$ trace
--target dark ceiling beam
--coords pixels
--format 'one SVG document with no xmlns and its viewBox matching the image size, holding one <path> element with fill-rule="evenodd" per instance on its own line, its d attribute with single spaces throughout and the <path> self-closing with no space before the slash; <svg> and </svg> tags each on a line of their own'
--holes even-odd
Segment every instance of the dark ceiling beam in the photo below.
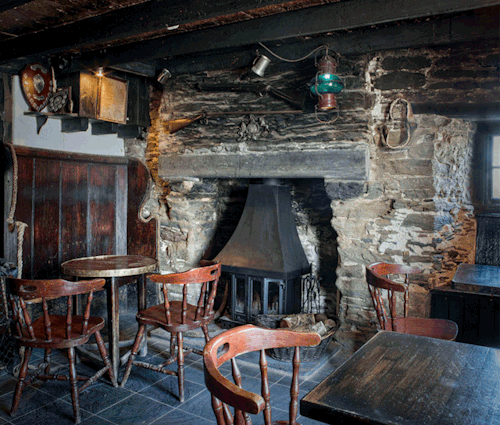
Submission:
<svg viewBox="0 0 500 425">
<path fill-rule="evenodd" d="M 362 54 L 386 50 L 409 48 L 428 47 L 467 42 L 478 42 L 482 40 L 500 39 L 500 6 L 486 8 L 451 16 L 430 18 L 425 20 L 392 23 L 377 27 L 365 27 L 355 30 L 326 35 L 320 35 L 303 39 L 294 39 L 276 43 L 270 42 L 265 44 L 274 52 L 283 57 L 291 59 L 303 57 L 317 47 L 323 45 L 327 45 L 332 49 L 344 56 Z M 228 49 L 176 57 L 169 60 L 158 60 L 159 66 L 167 68 L 173 75 L 225 69 L 235 69 L 249 66 L 255 57 L 256 47 L 262 54 L 265 50 L 257 45 L 251 45 L 241 49 Z M 270 55 L 272 61 L 265 75 L 273 74 L 279 66 L 281 71 L 283 67 L 292 68 L 304 65 L 300 63 L 290 64 L 275 59 Z"/>
<path fill-rule="evenodd" d="M 0 13 L 21 6 L 25 4 L 34 1 L 32 0 L 3 0 L 1 1 L 0 2 Z"/>
<path fill-rule="evenodd" d="M 64 51 L 98 43 L 109 42 L 146 33 L 163 30 L 167 28 L 217 17 L 274 5 L 286 3 L 286 0 L 167 0 L 152 0 L 147 2 L 117 10 L 70 24 L 46 30 L 42 33 L 31 34 L 19 37 L 2 43 L 2 51 L 0 51 L 0 62 L 35 54 L 43 55 L 60 53 Z M 24 2 L 21 0 L 11 2 Z"/>
<path fill-rule="evenodd" d="M 131 63 L 119 64 L 111 68 L 128 73 L 134 74 L 147 77 L 156 77 L 156 69 L 157 67 L 155 62 L 150 63 L 132 62 Z"/>
<path fill-rule="evenodd" d="M 168 36 L 106 49 L 105 51 L 96 51 L 83 54 L 79 60 L 73 63 L 73 69 L 92 68 L 139 60 L 141 61 L 172 57 L 206 51 L 244 46 L 253 43 L 271 41 L 351 29 L 417 18 L 425 18 L 430 16 L 464 11 L 486 6 L 499 5 L 500 0 L 439 0 L 398 0 L 396 5 L 394 0 L 377 1 L 375 8 L 372 0 L 349 0 L 251 20 L 192 32 Z"/>
</svg>

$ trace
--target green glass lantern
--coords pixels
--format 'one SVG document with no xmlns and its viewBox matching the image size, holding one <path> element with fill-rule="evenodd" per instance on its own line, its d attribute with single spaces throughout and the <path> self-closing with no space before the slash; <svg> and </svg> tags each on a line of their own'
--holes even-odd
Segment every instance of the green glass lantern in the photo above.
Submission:
<svg viewBox="0 0 500 425">
<path fill-rule="evenodd" d="M 341 92 L 344 87 L 344 84 L 339 76 L 335 75 L 336 67 L 336 62 L 331 56 L 325 55 L 318 63 L 318 72 L 315 78 L 310 83 L 310 89 L 311 93 L 319 97 L 317 109 L 321 111 L 327 111 L 333 109 L 338 108 L 337 101 L 335 95 Z"/>
</svg>

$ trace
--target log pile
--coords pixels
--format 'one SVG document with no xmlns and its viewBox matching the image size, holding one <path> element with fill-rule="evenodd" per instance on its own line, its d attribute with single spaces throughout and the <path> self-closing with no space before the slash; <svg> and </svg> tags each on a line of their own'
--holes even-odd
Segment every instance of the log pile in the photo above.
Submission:
<svg viewBox="0 0 500 425">
<path fill-rule="evenodd" d="M 295 314 L 287 316 L 281 319 L 280 324 L 280 328 L 287 328 L 291 330 L 304 332 L 309 331 L 317 332 L 319 335 L 323 336 L 329 333 L 336 326 L 336 322 L 334 320 L 330 319 L 324 314 L 300 313 L 302 314 Z"/>
</svg>

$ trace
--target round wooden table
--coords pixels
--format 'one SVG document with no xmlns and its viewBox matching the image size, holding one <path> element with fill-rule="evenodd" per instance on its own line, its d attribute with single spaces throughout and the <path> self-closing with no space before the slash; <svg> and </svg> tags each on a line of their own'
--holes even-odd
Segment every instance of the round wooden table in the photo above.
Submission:
<svg viewBox="0 0 500 425">
<path fill-rule="evenodd" d="M 78 258 L 61 263 L 62 272 L 67 275 L 79 278 L 97 278 L 99 277 L 108 278 L 105 286 L 107 294 L 108 326 L 109 355 L 113 365 L 115 376 L 117 376 L 120 361 L 119 344 L 119 294 L 118 292 L 120 285 L 116 278 L 122 277 L 137 276 L 138 294 L 138 310 L 144 310 L 147 306 L 145 280 L 145 274 L 156 270 L 157 264 L 157 260 L 149 257 L 137 255 L 106 255 L 101 256 Z"/>
</svg>

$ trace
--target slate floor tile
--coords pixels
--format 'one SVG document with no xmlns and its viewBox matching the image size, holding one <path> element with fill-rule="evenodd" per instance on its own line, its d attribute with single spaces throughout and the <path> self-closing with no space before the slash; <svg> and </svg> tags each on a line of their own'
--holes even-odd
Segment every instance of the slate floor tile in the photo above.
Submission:
<svg viewBox="0 0 500 425">
<path fill-rule="evenodd" d="M 211 396 L 208 390 L 205 389 L 200 393 L 184 403 L 180 405 L 176 410 L 195 415 L 195 416 L 207 418 L 215 421 L 215 417 L 213 413 L 211 401 Z"/>
<path fill-rule="evenodd" d="M 116 424 L 112 422 L 102 418 L 97 415 L 93 415 L 88 418 L 89 419 L 84 420 L 79 424 L 81 425 L 116 425 Z"/>
<path fill-rule="evenodd" d="M 212 412 L 205 412 L 203 417 L 197 416 L 179 409 L 175 409 L 168 413 L 151 424 L 152 425 L 200 425 L 204 424 L 209 425 L 216 424 L 215 416 L 211 417 L 210 414 Z"/>
<path fill-rule="evenodd" d="M 57 400 L 57 398 L 46 393 L 44 393 L 32 387 L 27 386 L 23 391 L 18 409 L 15 416 L 11 417 L 10 414 L 13 398 L 13 392 L 0 396 L 0 418 L 10 421 L 13 421 L 16 416 L 18 417 L 26 414 L 48 404 L 52 403 Z"/>
<path fill-rule="evenodd" d="M 26 425 L 30 424 L 43 425 L 74 425 L 74 418 L 73 409 L 71 404 L 59 399 L 34 410 L 30 410 L 21 416 L 21 412 L 18 412 L 19 416 L 14 416 L 11 420 L 13 425 Z M 80 410 L 82 421 L 92 415 L 83 409 Z"/>
<path fill-rule="evenodd" d="M 211 396 L 204 383 L 204 372 L 202 356 L 191 354 L 185 357 L 185 376 L 186 402 L 180 403 L 178 397 L 178 378 L 135 366 L 127 383 L 124 388 L 114 388 L 106 374 L 80 395 L 80 401 L 82 416 L 82 425 L 212 425 L 216 424 L 211 404 Z M 68 382 L 61 381 L 35 382 L 25 389 L 17 414 L 11 418 L 9 413 L 17 379 L 8 374 L 0 376 L 0 425 L 65 425 L 74 423 Z M 269 375 L 273 420 L 288 420 L 288 415 L 290 374 L 285 373 L 270 362 Z M 318 370 L 300 377 L 300 385 L 299 400 L 342 363 L 344 359 L 341 354 L 325 362 Z M 258 364 L 254 365 L 247 363 L 257 357 L 248 355 L 241 358 L 239 363 L 245 389 L 260 393 L 260 374 Z M 168 348 L 165 352 L 165 344 L 156 344 L 148 353 L 146 358 L 140 357 L 136 359 L 162 363 L 168 355 Z M 77 366 L 78 374 L 90 376 L 100 367 L 83 359 Z M 60 373 L 66 373 L 67 362 L 64 353 L 54 352 L 52 358 L 66 366 Z M 299 422 L 303 425 L 318 425 L 322 423 L 299 415 Z M 221 373 L 231 380 L 231 367 L 229 362 L 221 366 Z M 254 425 L 263 424 L 263 414 L 251 415 Z M 35 365 L 43 358 L 43 351 L 39 350 L 34 354 Z M 118 382 L 122 378 L 124 367 L 119 370 Z M 172 370 L 177 370 L 177 365 L 173 364 L 168 367 Z"/>
<path fill-rule="evenodd" d="M 162 380 L 143 390 L 140 393 L 170 406 L 175 407 L 180 406 L 178 383 L 177 377 L 167 376 L 166 379 Z M 185 379 L 184 393 L 185 401 L 187 401 L 201 392 L 206 389 L 204 383 L 195 383 Z"/>
<path fill-rule="evenodd" d="M 94 414 L 99 412 L 115 404 L 132 395 L 133 394 L 130 390 L 119 388 L 121 387 L 116 388 L 111 385 L 99 382 L 97 382 L 81 393 L 79 397 L 80 407 Z M 71 396 L 68 392 L 68 395 L 62 398 L 66 402 L 71 403 Z"/>
<path fill-rule="evenodd" d="M 173 409 L 172 407 L 154 400 L 153 399 L 140 394 L 132 394 L 131 396 L 113 405 L 107 409 L 99 413 L 99 417 L 106 419 L 120 425 L 136 425 L 145 424 L 149 425 L 157 419 L 163 416 Z"/>
<path fill-rule="evenodd" d="M 133 392 L 139 392 L 168 377 L 169 376 L 149 369 L 142 368 L 138 366 L 134 366 L 132 369 L 128 379 L 123 388 L 129 390 Z M 119 372 L 118 382 L 120 386 L 123 378 L 124 369 Z M 171 377 L 169 379 L 175 379 L 177 378 Z"/>
</svg>

